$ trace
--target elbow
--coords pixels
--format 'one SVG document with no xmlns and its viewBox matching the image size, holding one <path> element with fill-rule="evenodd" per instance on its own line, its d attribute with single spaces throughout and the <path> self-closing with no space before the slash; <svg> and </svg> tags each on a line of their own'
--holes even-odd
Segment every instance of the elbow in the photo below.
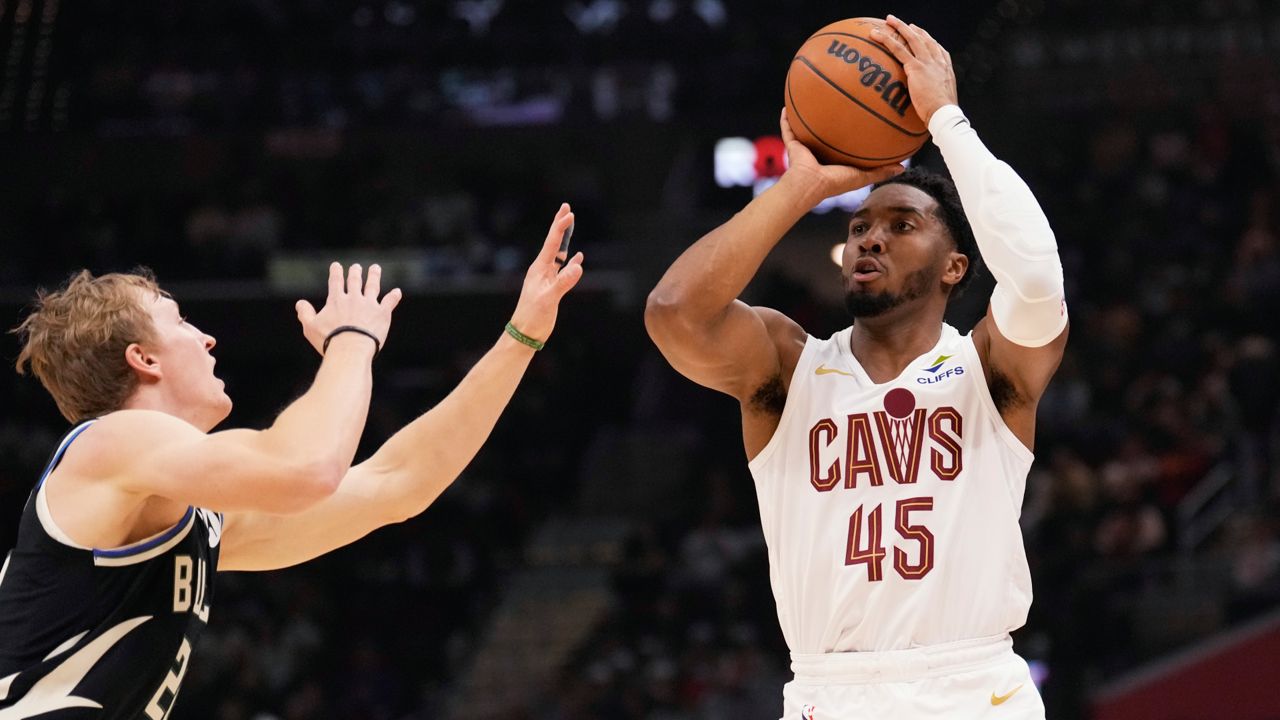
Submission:
<svg viewBox="0 0 1280 720">
<path fill-rule="evenodd" d="M 348 465 L 337 461 L 317 462 L 303 470 L 304 476 L 298 478 L 299 494 L 314 503 L 326 499 L 335 493 L 342 482 L 348 469 Z"/>
<path fill-rule="evenodd" d="M 656 288 L 647 296 L 644 312 L 644 321 L 647 332 L 652 337 L 672 313 L 673 304 L 668 296 L 661 292 L 661 288 Z"/>
<path fill-rule="evenodd" d="M 345 464 L 330 463 L 329 466 L 316 472 L 309 480 L 307 492 L 318 501 L 327 498 L 335 493 L 341 484 L 349 467 Z"/>
<path fill-rule="evenodd" d="M 319 503 L 333 495 L 342 483 L 346 470 L 339 463 L 318 461 L 297 464 L 283 471 L 285 492 L 281 493 L 274 512 L 289 514 L 303 511 Z"/>
<path fill-rule="evenodd" d="M 996 277 L 998 285 L 1013 292 L 1021 302 L 1034 304 L 1050 301 L 1057 302 L 1063 297 L 1065 284 L 1062 267 L 1055 254 L 1049 261 L 1030 263 L 1018 268 L 1016 274 L 992 267 L 992 272 Z"/>
<path fill-rule="evenodd" d="M 683 318 L 684 303 L 678 293 L 660 285 L 647 296 L 644 314 L 644 323 L 649 336 L 656 342 L 665 337 L 669 336 Z"/>
</svg>

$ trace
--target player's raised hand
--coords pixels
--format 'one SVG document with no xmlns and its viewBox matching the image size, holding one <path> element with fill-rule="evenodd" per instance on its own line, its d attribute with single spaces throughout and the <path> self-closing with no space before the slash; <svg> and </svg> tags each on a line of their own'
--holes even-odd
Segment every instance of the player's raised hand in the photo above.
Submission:
<svg viewBox="0 0 1280 720">
<path fill-rule="evenodd" d="M 527 271 L 519 299 L 510 323 L 520 332 L 536 340 L 545 341 L 554 329 L 560 300 L 576 285 L 583 275 L 583 254 L 579 252 L 568 258 L 567 241 L 574 224 L 574 216 L 568 203 L 562 203 L 551 225 L 543 245 Z"/>
<path fill-rule="evenodd" d="M 907 23 L 890 14 L 886 19 L 888 32 L 877 28 L 872 30 L 871 37 L 885 45 L 902 65 L 906 74 L 911 101 L 921 119 L 927 124 L 935 111 L 947 104 L 958 104 L 956 80 L 950 53 L 937 42 L 928 32 L 916 25 Z"/>
<path fill-rule="evenodd" d="M 886 180 L 904 171 L 903 165 L 895 163 L 871 169 L 865 169 L 837 164 L 827 165 L 820 163 L 809 149 L 795 138 L 784 107 L 780 120 L 780 128 L 788 159 L 787 173 L 795 173 L 807 176 L 821 184 L 824 199 Z"/>
<path fill-rule="evenodd" d="M 378 347 L 385 346 L 392 314 L 403 296 L 399 288 L 393 289 L 380 298 L 381 267 L 375 263 L 369 267 L 367 279 L 363 277 L 361 265 L 353 263 L 344 275 L 343 266 L 334 261 L 329 267 L 328 296 L 322 309 L 318 313 L 308 300 L 299 300 L 295 307 L 306 338 L 322 355 L 325 338 L 335 329 L 344 326 L 355 326 L 370 333 L 378 339 Z"/>
</svg>

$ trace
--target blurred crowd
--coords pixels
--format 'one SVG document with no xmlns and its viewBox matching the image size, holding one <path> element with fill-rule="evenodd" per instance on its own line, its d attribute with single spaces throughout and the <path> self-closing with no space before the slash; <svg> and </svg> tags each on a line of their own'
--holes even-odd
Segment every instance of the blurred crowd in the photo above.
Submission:
<svg viewBox="0 0 1280 720">
<path fill-rule="evenodd" d="M 818 9 L 759 3 L 748 6 L 720 0 L 567 0 L 535 4 L 485 0 L 416 3 L 405 0 L 349 0 L 339 3 L 242 1 L 210 5 L 141 2 L 124 9 L 94 1 L 78 11 L 84 40 L 77 51 L 95 60 L 92 69 L 66 68 L 67 79 L 98 129 L 109 134 L 177 134 L 251 126 L 404 127 L 574 124 L 673 120 L 676 113 L 724 113 L 723 97 L 748 97 L 762 67 L 784 68 L 796 40 L 831 20 Z M 930 8 L 929 3 L 905 0 L 896 8 L 934 26 L 973 24 L 968 13 Z M 123 25 L 131 30 L 124 38 L 115 30 Z"/>
</svg>

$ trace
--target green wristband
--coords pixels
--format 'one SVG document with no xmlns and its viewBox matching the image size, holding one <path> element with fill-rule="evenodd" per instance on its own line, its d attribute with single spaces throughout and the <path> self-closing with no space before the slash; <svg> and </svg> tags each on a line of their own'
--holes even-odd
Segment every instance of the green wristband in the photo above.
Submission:
<svg viewBox="0 0 1280 720">
<path fill-rule="evenodd" d="M 521 333 L 512 323 L 508 322 L 505 327 L 506 332 L 517 341 L 530 347 L 537 351 L 544 349 L 545 343 L 532 338 Z"/>
</svg>

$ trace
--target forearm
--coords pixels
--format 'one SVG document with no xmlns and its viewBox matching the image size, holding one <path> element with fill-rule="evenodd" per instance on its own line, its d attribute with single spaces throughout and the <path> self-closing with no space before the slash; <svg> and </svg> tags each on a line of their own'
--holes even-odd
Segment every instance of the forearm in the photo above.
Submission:
<svg viewBox="0 0 1280 720">
<path fill-rule="evenodd" d="M 775 185 L 751 201 L 743 210 L 689 247 L 672 265 L 650 295 L 650 305 L 678 312 L 684 318 L 695 321 L 711 321 L 741 295 L 769 253 L 798 220 L 823 199 L 820 186 L 801 175 L 788 172 Z"/>
<path fill-rule="evenodd" d="M 273 452 L 289 458 L 296 458 L 300 464 L 317 466 L 324 472 L 336 473 L 340 477 L 351 464 L 367 417 L 372 385 L 371 361 L 375 346 L 371 340 L 358 334 L 345 333 L 334 337 L 310 388 L 286 408 L 262 435 L 262 440 Z"/>
<path fill-rule="evenodd" d="M 1017 344 L 1032 347 L 1042 346 L 1058 336 L 1066 324 L 1063 274 L 1055 237 L 1046 217 L 1028 186 L 1010 166 L 996 158 L 983 144 L 958 107 L 949 104 L 935 112 L 929 120 L 930 130 L 951 173 L 984 261 L 998 283 L 992 298 L 992 314 L 1002 334 Z"/>
<path fill-rule="evenodd" d="M 471 369 L 455 389 L 438 404 L 394 434 L 366 463 L 381 479 L 379 486 L 380 503 L 392 505 L 396 516 L 409 517 L 421 512 L 455 480 L 474 457 L 490 435 L 498 419 L 512 397 L 536 351 L 503 333 L 497 342 Z"/>
</svg>

